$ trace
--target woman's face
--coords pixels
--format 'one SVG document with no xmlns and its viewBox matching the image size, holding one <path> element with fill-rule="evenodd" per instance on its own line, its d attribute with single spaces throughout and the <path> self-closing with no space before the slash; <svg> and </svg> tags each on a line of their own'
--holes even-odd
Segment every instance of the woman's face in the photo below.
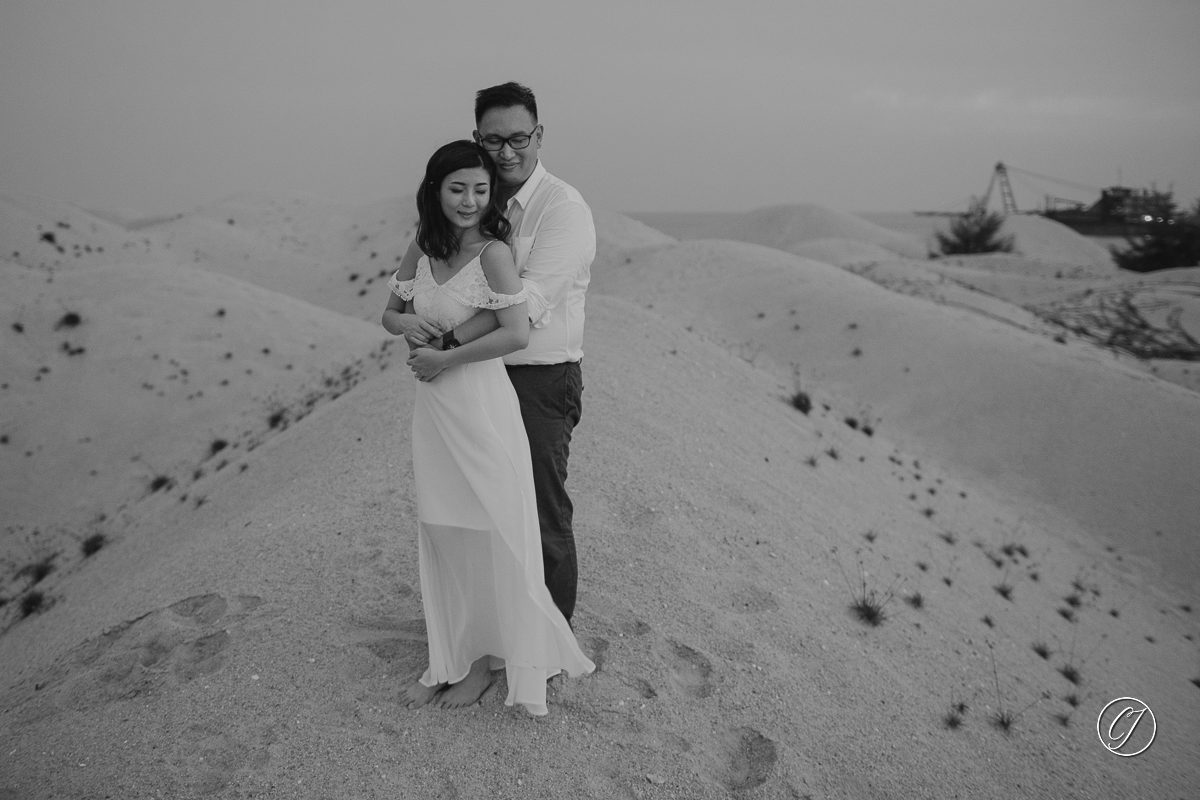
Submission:
<svg viewBox="0 0 1200 800">
<path fill-rule="evenodd" d="M 447 175 L 443 181 L 440 193 L 440 201 L 443 212 L 451 224 L 460 231 L 477 226 L 490 203 L 490 185 L 488 172 L 482 167 L 472 167 L 458 170 Z"/>
</svg>

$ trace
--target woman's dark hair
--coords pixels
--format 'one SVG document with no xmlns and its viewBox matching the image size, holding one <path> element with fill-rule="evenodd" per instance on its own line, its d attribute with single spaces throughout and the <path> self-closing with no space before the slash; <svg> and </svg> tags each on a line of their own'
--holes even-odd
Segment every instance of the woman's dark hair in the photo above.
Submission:
<svg viewBox="0 0 1200 800">
<path fill-rule="evenodd" d="M 427 165 L 425 176 L 416 196 L 419 219 L 416 237 L 417 244 L 426 255 L 444 261 L 458 251 L 460 244 L 457 232 L 446 218 L 441 206 L 440 191 L 446 177 L 457 170 L 483 167 L 488 174 L 490 190 L 489 205 L 481 217 L 480 230 L 491 238 L 507 241 L 512 228 L 495 200 L 498 177 L 496 167 L 487 152 L 477 144 L 469 140 L 458 140 L 440 147 L 431 157 Z"/>
<path fill-rule="evenodd" d="M 536 124 L 538 120 L 538 116 L 535 96 L 529 88 L 515 82 L 510 82 L 477 91 L 475 105 L 475 118 L 477 127 L 486 112 L 493 108 L 507 108 L 517 106 L 524 107 L 529 113 Z"/>
</svg>

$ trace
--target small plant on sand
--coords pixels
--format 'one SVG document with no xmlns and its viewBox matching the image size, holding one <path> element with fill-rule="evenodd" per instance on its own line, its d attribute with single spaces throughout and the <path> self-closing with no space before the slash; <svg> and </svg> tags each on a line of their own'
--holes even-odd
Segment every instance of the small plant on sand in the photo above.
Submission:
<svg viewBox="0 0 1200 800">
<path fill-rule="evenodd" d="M 1012 728 L 1021 715 L 1031 707 L 1039 702 L 1041 698 L 1036 699 L 1019 711 L 1015 712 L 1010 708 L 1005 708 L 999 685 L 994 653 L 990 643 L 989 648 L 992 662 L 997 703 L 997 708 L 992 717 L 992 724 L 1006 734 L 1010 733 Z"/>
<path fill-rule="evenodd" d="M 818 460 L 816 456 L 810 456 L 805 459 L 805 463 L 809 466 L 814 468 L 818 465 Z"/>
<path fill-rule="evenodd" d="M 968 709 L 968 704 L 962 700 L 954 700 L 952 695 L 950 707 L 942 719 L 943 723 L 947 728 L 956 729 L 962 725 L 964 715 Z"/>
<path fill-rule="evenodd" d="M 803 390 L 797 389 L 788 399 L 794 409 L 807 416 L 812 409 L 812 400 L 809 396 L 809 393 Z"/>
<path fill-rule="evenodd" d="M 1000 548 L 1002 553 L 1007 556 L 1015 562 L 1019 559 L 1016 558 L 1018 554 L 1027 558 L 1029 556 L 1027 548 L 1023 545 L 1014 543 L 1009 543 L 1004 545 Z"/>
<path fill-rule="evenodd" d="M 945 531 L 939 534 L 939 538 L 943 539 L 947 544 L 951 545 L 955 545 L 957 541 L 956 535 L 952 532 L 948 531 Z"/>
<path fill-rule="evenodd" d="M 838 565 L 852 597 L 850 609 L 860 620 L 872 626 L 880 626 L 887 618 L 885 611 L 887 604 L 896 597 L 893 590 L 895 579 L 886 589 L 881 592 L 867 586 L 866 573 L 861 560 L 859 561 L 860 577 L 859 586 L 857 590 L 852 586 L 839 560 Z"/>
<path fill-rule="evenodd" d="M 56 554 L 49 554 L 22 567 L 16 574 L 17 577 L 29 577 L 31 586 L 40 582 L 54 570 L 53 562 Z"/>
<path fill-rule="evenodd" d="M 81 551 L 84 557 L 89 557 L 99 551 L 105 544 L 107 540 L 103 533 L 95 533 L 81 540 Z"/>
<path fill-rule="evenodd" d="M 148 487 L 151 493 L 154 493 L 164 489 L 169 490 L 174 487 L 175 483 L 173 479 L 169 476 L 164 474 L 160 474 L 155 476 L 149 483 Z"/>
<path fill-rule="evenodd" d="M 1013 585 L 1008 581 L 1008 573 L 1006 569 L 1004 579 L 993 587 L 996 592 L 1005 599 L 1012 602 Z"/>
<path fill-rule="evenodd" d="M 831 446 L 825 452 L 831 459 L 835 460 L 839 459 L 839 452 L 836 448 Z"/>
<path fill-rule="evenodd" d="M 969 212 L 954 219 L 947 232 L 939 231 L 935 233 L 939 252 L 932 255 L 952 255 L 997 252 L 1009 252 L 1013 251 L 1014 237 L 999 235 L 1005 220 L 1003 215 L 995 212 L 989 212 L 982 205 L 976 205 Z"/>
<path fill-rule="evenodd" d="M 919 591 L 914 591 L 904 597 L 904 600 L 912 607 L 916 609 L 921 609 L 924 605 L 924 599 L 923 594 Z"/>
<path fill-rule="evenodd" d="M 20 605 L 21 617 L 27 617 L 37 612 L 42 609 L 45 603 L 45 595 L 40 591 L 35 590 L 28 593 L 22 597 Z"/>
<path fill-rule="evenodd" d="M 1059 672 L 1070 682 L 1077 685 L 1081 682 L 1081 676 L 1078 668 L 1073 663 L 1068 663 L 1059 668 Z"/>
<path fill-rule="evenodd" d="M 286 427 L 287 417 L 287 409 L 280 406 L 274 407 L 268 417 L 268 424 L 271 429 Z"/>
<path fill-rule="evenodd" d="M 1088 656 L 1081 659 L 1077 665 L 1075 658 L 1076 632 L 1072 636 L 1071 646 L 1068 652 L 1066 663 L 1058 668 L 1059 673 L 1071 683 L 1077 686 L 1082 684 L 1081 667 L 1087 661 L 1104 640 L 1107 634 L 1102 634 L 1101 638 Z"/>
<path fill-rule="evenodd" d="M 75 312 L 67 312 L 57 322 L 54 329 L 59 330 L 63 328 L 76 328 L 82 321 L 80 315 Z"/>
<path fill-rule="evenodd" d="M 1051 654 L 1051 652 L 1047 644 L 1043 641 L 1037 641 L 1032 644 L 1033 651 L 1043 659 L 1048 660 Z"/>
</svg>

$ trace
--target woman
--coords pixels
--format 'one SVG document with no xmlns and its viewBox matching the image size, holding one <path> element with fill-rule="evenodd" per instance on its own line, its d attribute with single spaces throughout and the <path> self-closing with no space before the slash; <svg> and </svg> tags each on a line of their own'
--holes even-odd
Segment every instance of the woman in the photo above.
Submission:
<svg viewBox="0 0 1200 800">
<path fill-rule="evenodd" d="M 406 705 L 413 709 L 429 703 L 452 708 L 472 705 L 491 683 L 490 671 L 505 667 L 509 688 L 506 704 L 522 703 L 531 714 L 545 715 L 546 680 L 563 669 L 573 676 L 591 672 L 595 666 L 581 651 L 568 624 L 546 590 L 529 448 L 518 402 L 500 357 L 527 346 L 529 326 L 525 292 L 505 240 L 511 227 L 492 200 L 497 180 L 496 168 L 485 150 L 463 139 L 443 146 L 430 159 L 417 198 L 420 219 L 416 236 L 388 285 L 392 291 L 382 323 L 390 333 L 404 336 L 410 347 L 409 363 L 419 380 L 414 405 L 412 444 L 417 501 L 420 575 L 429 646 L 429 669 L 404 691 Z M 482 309 L 494 309 L 501 327 L 460 347 L 449 335 L 438 349 L 439 338 Z"/>
</svg>

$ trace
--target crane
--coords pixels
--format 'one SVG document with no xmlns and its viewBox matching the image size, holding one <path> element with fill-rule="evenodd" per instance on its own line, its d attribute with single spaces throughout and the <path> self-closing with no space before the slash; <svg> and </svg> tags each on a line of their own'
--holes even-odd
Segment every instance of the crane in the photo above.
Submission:
<svg viewBox="0 0 1200 800">
<path fill-rule="evenodd" d="M 998 185 L 1004 214 L 1019 214 L 1009 179 L 1006 166 L 1002 161 L 998 161 L 995 167 L 986 190 L 982 197 L 972 204 L 972 210 L 986 210 L 993 188 Z"/>
</svg>

